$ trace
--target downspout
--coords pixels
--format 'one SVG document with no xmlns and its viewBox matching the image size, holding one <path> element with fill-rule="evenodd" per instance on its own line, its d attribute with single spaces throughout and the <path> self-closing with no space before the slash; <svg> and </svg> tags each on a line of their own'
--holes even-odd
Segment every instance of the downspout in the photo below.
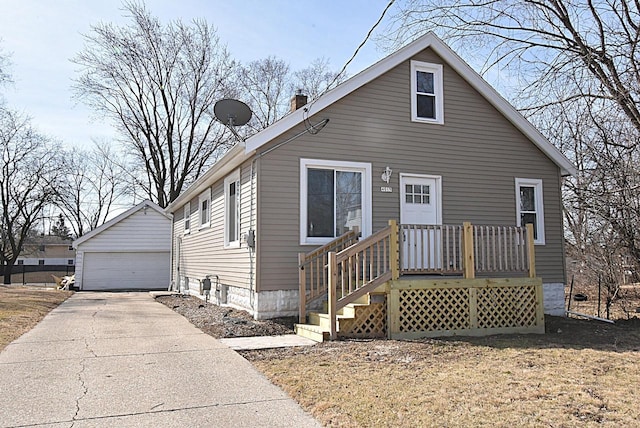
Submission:
<svg viewBox="0 0 640 428">
<path fill-rule="evenodd" d="M 173 267 L 174 263 L 173 262 L 175 253 L 174 252 L 175 227 L 174 219 L 172 214 L 171 216 L 171 236 L 170 259 L 171 265 L 169 283 L 167 291 L 173 291 L 174 285 L 175 285 L 174 280 L 175 275 L 173 275 Z"/>
</svg>

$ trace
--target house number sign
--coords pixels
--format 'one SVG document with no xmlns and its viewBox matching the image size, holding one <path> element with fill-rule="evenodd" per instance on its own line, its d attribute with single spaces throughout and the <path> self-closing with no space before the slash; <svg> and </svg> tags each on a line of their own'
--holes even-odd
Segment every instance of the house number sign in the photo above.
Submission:
<svg viewBox="0 0 640 428">
<path fill-rule="evenodd" d="M 388 186 L 382 186 L 380 189 L 381 192 L 386 193 L 392 193 L 392 187 Z"/>
</svg>

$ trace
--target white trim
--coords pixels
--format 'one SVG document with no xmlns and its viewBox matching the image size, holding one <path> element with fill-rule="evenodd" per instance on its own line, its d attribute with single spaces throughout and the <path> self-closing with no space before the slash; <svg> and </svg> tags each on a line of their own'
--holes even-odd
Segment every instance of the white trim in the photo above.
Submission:
<svg viewBox="0 0 640 428">
<path fill-rule="evenodd" d="M 79 238 L 73 241 L 72 245 L 76 250 L 80 244 L 109 228 L 119 222 L 132 215 L 143 208 L 148 207 L 153 209 L 169 219 L 172 219 L 171 215 L 167 214 L 160 206 L 148 200 L 145 200 L 121 214 Z"/>
<path fill-rule="evenodd" d="M 335 238 L 309 238 L 306 236 L 307 232 L 307 171 L 308 167 L 324 168 L 328 169 L 361 172 L 362 174 L 362 183 L 361 187 L 362 197 L 362 228 L 361 232 L 363 238 L 372 234 L 372 192 L 371 163 L 327 160 L 300 158 L 300 245 L 322 245 L 329 242 Z"/>
<path fill-rule="evenodd" d="M 210 226 L 211 218 L 211 193 L 210 189 L 208 189 L 199 195 L 198 200 L 198 224 L 199 230 L 206 228 Z M 203 222 L 203 218 L 202 216 L 203 212 L 202 207 L 204 201 L 208 202 L 207 203 L 207 221 Z"/>
<path fill-rule="evenodd" d="M 443 66 L 440 64 L 436 64 L 412 60 L 411 63 L 410 93 L 411 99 L 411 121 L 416 122 L 436 124 L 444 124 L 444 112 L 443 89 Z M 417 71 L 432 73 L 434 76 L 434 90 L 433 95 L 435 99 L 434 107 L 435 111 L 435 118 L 427 118 L 418 116 L 417 109 Z"/>
<path fill-rule="evenodd" d="M 191 206 L 190 202 L 187 202 L 184 206 L 183 210 L 184 214 L 183 218 L 184 226 L 184 230 L 183 234 L 186 235 L 190 234 L 191 228 Z M 187 226 L 188 223 L 188 228 Z"/>
<path fill-rule="evenodd" d="M 535 245 L 545 245 L 545 234 L 543 192 L 543 181 L 540 179 L 515 178 L 516 215 L 516 225 L 520 227 L 521 226 L 521 214 L 520 209 L 521 205 L 520 192 L 520 187 L 524 186 L 527 187 L 534 187 L 535 196 L 536 230 L 537 238 L 534 242 Z"/>
<path fill-rule="evenodd" d="M 444 62 L 454 70 L 475 89 L 508 120 L 527 137 L 561 169 L 562 175 L 575 175 L 577 171 L 574 165 L 507 101 L 478 74 L 440 39 L 434 33 L 429 32 L 351 78 L 303 108 L 299 109 L 258 133 L 249 138 L 245 144 L 245 153 L 250 154 L 300 123 L 349 94 L 424 50 L 430 48 L 442 58 Z"/>
<path fill-rule="evenodd" d="M 224 179 L 224 248 L 240 248 L 240 174 L 240 170 L 238 168 Z M 228 188 L 231 183 L 236 183 L 236 206 L 235 219 L 234 219 L 236 226 L 236 239 L 233 241 L 229 241 L 229 214 L 228 210 L 229 202 L 229 197 Z"/>
<path fill-rule="evenodd" d="M 437 199 L 436 224 L 442 225 L 442 176 L 436 175 L 419 174 L 409 173 L 399 173 L 399 198 L 400 207 L 401 223 L 405 223 L 402 217 L 402 209 L 404 190 L 402 186 L 403 182 L 403 178 L 408 177 L 415 178 L 434 179 L 436 184 Z"/>
</svg>

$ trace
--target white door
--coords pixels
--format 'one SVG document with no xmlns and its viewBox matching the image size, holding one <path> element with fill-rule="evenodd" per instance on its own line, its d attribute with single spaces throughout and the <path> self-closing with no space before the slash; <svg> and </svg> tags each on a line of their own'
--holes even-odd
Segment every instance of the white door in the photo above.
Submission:
<svg viewBox="0 0 640 428">
<path fill-rule="evenodd" d="M 441 225 L 441 177 L 407 174 L 400 174 L 400 195 L 401 201 L 400 220 L 403 225 Z M 404 270 L 423 270 L 438 269 L 442 267 L 441 241 L 441 230 L 427 229 L 409 226 L 403 228 L 400 238 L 402 242 L 402 266 Z"/>
<path fill-rule="evenodd" d="M 117 252 L 113 253 L 107 252 L 89 252 L 84 254 L 82 288 L 84 290 L 140 290 L 167 289 L 169 280 L 170 262 L 169 252 L 141 252 L 133 253 Z"/>
</svg>

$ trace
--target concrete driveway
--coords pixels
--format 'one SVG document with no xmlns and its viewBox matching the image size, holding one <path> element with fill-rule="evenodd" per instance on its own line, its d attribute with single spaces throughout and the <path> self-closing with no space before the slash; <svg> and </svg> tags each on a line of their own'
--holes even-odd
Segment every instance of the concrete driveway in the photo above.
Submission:
<svg viewBox="0 0 640 428">
<path fill-rule="evenodd" d="M 9 345 L 0 354 L 0 427 L 184 427 L 315 427 L 320 425 L 280 389 L 272 384 L 249 363 L 225 345 L 194 327 L 184 318 L 153 299 L 148 293 L 108 293 L 78 292 L 53 311 L 32 330 Z"/>
</svg>

